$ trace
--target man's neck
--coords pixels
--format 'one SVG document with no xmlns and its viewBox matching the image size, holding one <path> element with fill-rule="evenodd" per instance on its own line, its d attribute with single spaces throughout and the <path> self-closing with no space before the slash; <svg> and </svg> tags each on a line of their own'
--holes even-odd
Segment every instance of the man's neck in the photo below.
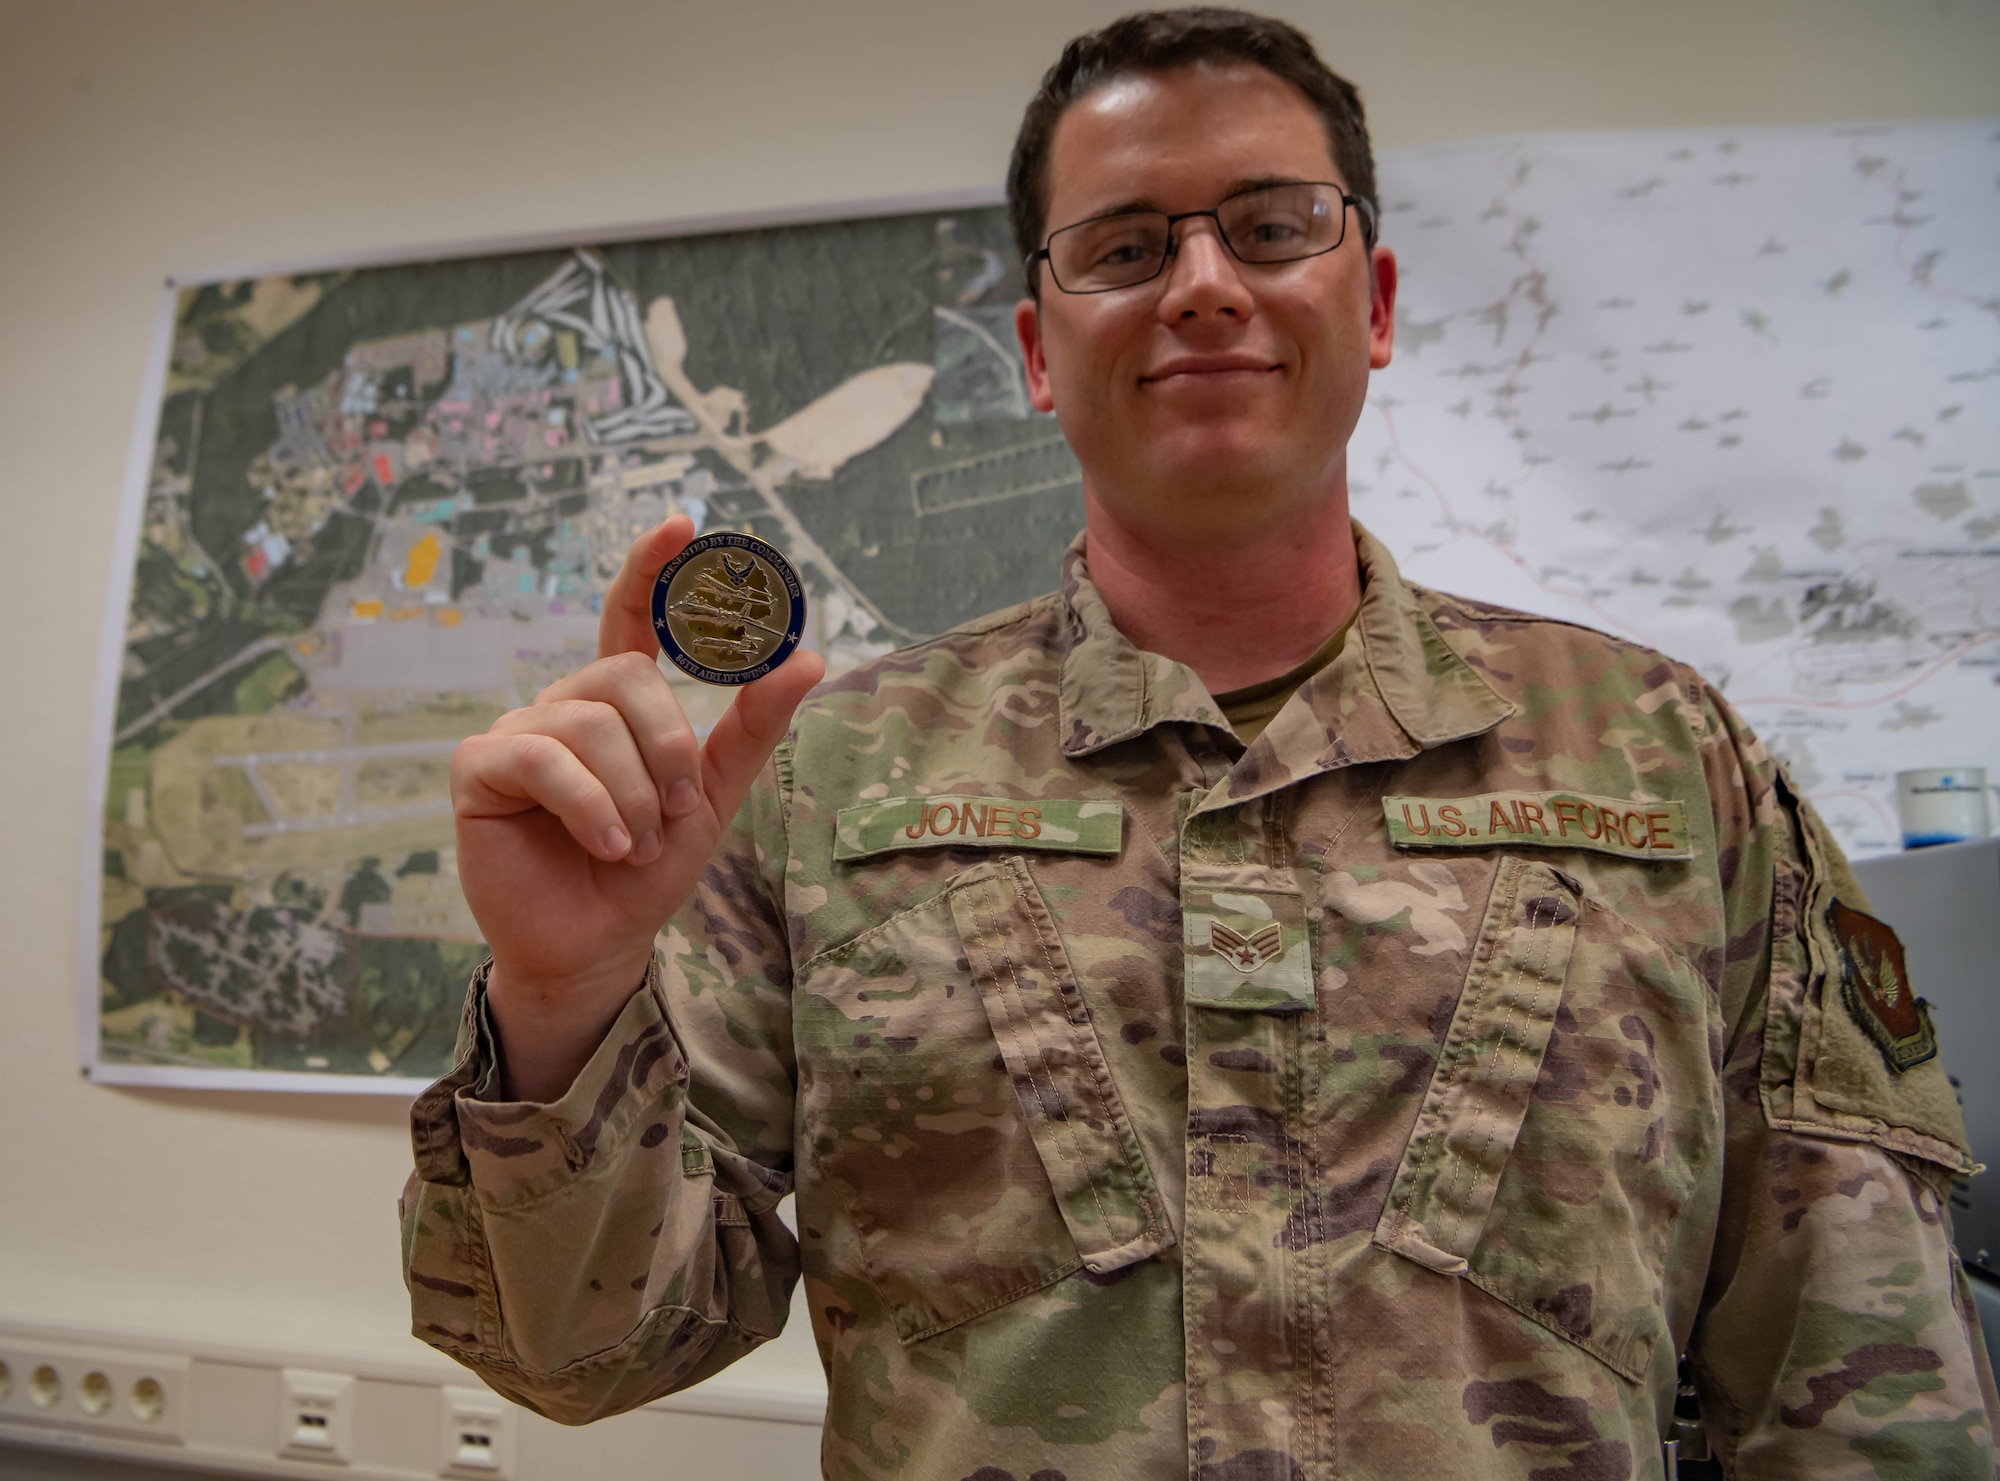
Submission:
<svg viewBox="0 0 2000 1481">
<path fill-rule="evenodd" d="M 1358 610 L 1361 585 L 1347 502 L 1343 490 L 1312 505 L 1304 515 L 1221 539 L 1169 544 L 1115 520 L 1100 501 L 1086 493 L 1088 571 L 1116 626 L 1136 646 L 1189 665 L 1214 695 L 1279 677 L 1308 658 Z"/>
</svg>

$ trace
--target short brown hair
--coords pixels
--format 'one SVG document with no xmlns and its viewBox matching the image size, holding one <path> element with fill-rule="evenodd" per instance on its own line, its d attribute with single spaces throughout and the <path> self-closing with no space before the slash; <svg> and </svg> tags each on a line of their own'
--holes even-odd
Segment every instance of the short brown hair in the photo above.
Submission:
<svg viewBox="0 0 2000 1481">
<path fill-rule="evenodd" d="M 1050 151 L 1057 125 L 1068 107 L 1101 84 L 1132 72 L 1162 71 L 1203 62 L 1240 62 L 1258 65 L 1297 88 L 1322 116 L 1333 158 L 1348 191 L 1376 203 L 1373 159 L 1358 89 L 1327 67 L 1308 38 L 1289 23 L 1235 9 L 1199 6 L 1186 9 L 1135 13 L 1071 41 L 1045 76 L 1024 114 L 1011 157 L 1007 183 L 1010 223 L 1023 260 L 1039 248 L 1045 235 Z M 1036 293 L 1038 277 L 1029 270 L 1026 287 Z"/>
</svg>

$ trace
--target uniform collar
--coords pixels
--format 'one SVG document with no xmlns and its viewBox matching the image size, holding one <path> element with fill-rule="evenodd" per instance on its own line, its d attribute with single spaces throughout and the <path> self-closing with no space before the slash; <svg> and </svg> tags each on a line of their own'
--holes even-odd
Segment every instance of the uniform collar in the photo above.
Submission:
<svg viewBox="0 0 2000 1481">
<path fill-rule="evenodd" d="M 1060 676 L 1060 733 L 1063 752 L 1070 757 L 1083 757 L 1171 721 L 1220 727 L 1226 724 L 1222 713 L 1192 668 L 1136 647 L 1115 626 L 1085 567 L 1086 533 L 1079 533 L 1066 549 L 1062 564 L 1061 596 L 1064 609 L 1066 644 Z"/>
<path fill-rule="evenodd" d="M 1515 711 L 1444 639 L 1424 608 L 1421 592 L 1404 582 L 1387 550 L 1357 523 L 1354 532 L 1364 588 L 1360 610 L 1345 650 L 1302 688 L 1303 705 L 1288 706 L 1249 750 L 1224 788 L 1236 801 L 1317 771 L 1364 761 L 1402 759 L 1434 746 L 1486 731 Z M 1060 682 L 1062 749 L 1071 757 L 1083 757 L 1171 721 L 1225 727 L 1220 708 L 1190 667 L 1135 647 L 1117 628 L 1087 573 L 1085 535 L 1077 536 L 1063 558 L 1061 595 L 1067 627 Z"/>
<path fill-rule="evenodd" d="M 1515 713 L 1515 706 L 1496 692 L 1476 669 L 1447 644 L 1425 606 L 1435 606 L 1436 597 L 1404 582 L 1390 552 L 1357 522 L 1353 526 L 1364 591 L 1356 628 L 1361 633 L 1368 670 L 1379 694 L 1401 728 L 1424 750 L 1482 733 Z"/>
</svg>

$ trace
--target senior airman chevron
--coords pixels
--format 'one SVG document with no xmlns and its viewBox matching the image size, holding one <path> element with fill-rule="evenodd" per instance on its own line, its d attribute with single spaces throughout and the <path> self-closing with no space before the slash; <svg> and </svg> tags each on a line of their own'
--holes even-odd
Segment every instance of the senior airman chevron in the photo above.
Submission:
<svg viewBox="0 0 2000 1481">
<path fill-rule="evenodd" d="M 842 809 L 837 814 L 834 858 L 842 862 L 902 849 L 961 847 L 1019 849 L 1117 855 L 1122 843 L 1122 802 L 1100 800 L 999 798 L 957 795 L 888 798 Z"/>
<path fill-rule="evenodd" d="M 1508 791 L 1460 797 L 1387 796 L 1382 802 L 1390 840 L 1398 848 L 1535 847 L 1587 849 L 1633 859 L 1670 860 L 1693 857 L 1683 804 L 1677 800 L 1640 802 L 1571 792 Z"/>
</svg>

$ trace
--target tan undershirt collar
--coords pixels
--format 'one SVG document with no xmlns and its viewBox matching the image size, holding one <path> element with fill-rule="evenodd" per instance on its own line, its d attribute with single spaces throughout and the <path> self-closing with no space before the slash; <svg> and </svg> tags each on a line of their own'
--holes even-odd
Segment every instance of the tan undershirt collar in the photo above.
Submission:
<svg viewBox="0 0 2000 1481">
<path fill-rule="evenodd" d="M 1357 615 L 1358 611 L 1304 661 L 1293 669 L 1274 678 L 1213 696 L 1240 740 L 1247 746 L 1253 743 L 1272 718 L 1278 713 L 1301 686 L 1338 656 Z"/>
</svg>

